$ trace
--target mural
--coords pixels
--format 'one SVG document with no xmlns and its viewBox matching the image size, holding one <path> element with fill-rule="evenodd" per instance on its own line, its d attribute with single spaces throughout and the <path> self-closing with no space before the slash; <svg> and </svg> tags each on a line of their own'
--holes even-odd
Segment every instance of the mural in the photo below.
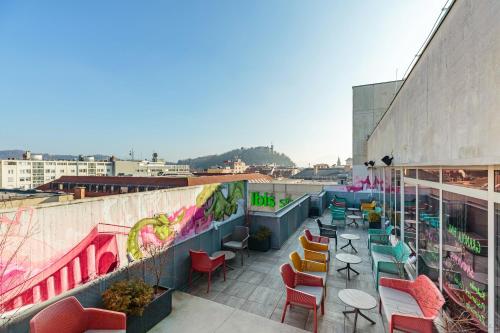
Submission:
<svg viewBox="0 0 500 333">
<path fill-rule="evenodd" d="M 211 228 L 214 222 L 222 222 L 231 217 L 244 216 L 245 182 L 235 182 L 137 193 L 84 200 L 76 202 L 47 205 L 0 211 L 0 314 L 26 305 L 41 302 L 112 271 L 127 264 L 130 259 L 136 260 L 144 257 L 140 247 L 149 244 L 162 244 L 168 246 L 192 237 Z"/>
</svg>

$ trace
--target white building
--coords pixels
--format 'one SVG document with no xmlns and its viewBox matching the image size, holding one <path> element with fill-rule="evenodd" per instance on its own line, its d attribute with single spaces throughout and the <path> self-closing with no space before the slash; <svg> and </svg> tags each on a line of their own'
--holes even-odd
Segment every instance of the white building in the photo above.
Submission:
<svg viewBox="0 0 500 333">
<path fill-rule="evenodd" d="M 0 188 L 12 189 L 16 188 L 23 189 L 32 189 L 63 176 L 109 176 L 113 175 L 113 167 L 112 162 L 102 161 L 95 161 L 91 159 L 84 161 L 50 160 L 42 160 L 41 155 L 33 155 L 31 159 L 19 160 L 14 159 L 0 160 Z"/>
<path fill-rule="evenodd" d="M 190 175 L 190 169 L 189 165 L 184 165 L 166 164 L 162 161 L 149 161 L 145 160 L 141 161 L 117 160 L 113 162 L 113 175 L 118 176 L 140 176 L 144 177 L 148 176 L 185 175 Z"/>
</svg>

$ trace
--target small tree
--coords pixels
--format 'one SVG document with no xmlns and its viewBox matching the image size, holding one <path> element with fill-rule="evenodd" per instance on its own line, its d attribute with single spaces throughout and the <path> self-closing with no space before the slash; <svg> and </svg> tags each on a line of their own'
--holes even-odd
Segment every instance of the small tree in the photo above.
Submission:
<svg viewBox="0 0 500 333">
<path fill-rule="evenodd" d="M 167 263 L 167 254 L 166 252 L 169 246 L 169 243 L 148 243 L 142 245 L 142 250 L 146 255 L 144 259 L 144 267 L 146 271 L 153 273 L 155 277 L 154 294 L 157 295 L 159 287 L 163 272 L 164 267 Z"/>
</svg>

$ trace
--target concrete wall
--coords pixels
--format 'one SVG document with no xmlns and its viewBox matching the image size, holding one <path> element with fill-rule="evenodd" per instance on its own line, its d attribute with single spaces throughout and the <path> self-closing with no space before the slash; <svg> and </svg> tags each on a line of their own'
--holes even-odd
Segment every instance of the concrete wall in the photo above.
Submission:
<svg viewBox="0 0 500 333">
<path fill-rule="evenodd" d="M 401 80 L 356 86 L 353 87 L 353 135 L 352 139 L 353 151 L 353 183 L 356 187 L 360 181 L 368 176 L 367 168 L 363 163 L 369 160 L 367 156 L 367 139 L 387 109 L 394 97 L 402 82 Z"/>
<path fill-rule="evenodd" d="M 408 77 L 383 118 L 369 139 L 368 144 L 368 158 L 378 162 L 383 156 L 394 152 L 394 164 L 399 165 L 411 164 L 416 165 L 480 165 L 500 163 L 500 18 L 500 0 L 463 0 L 456 1 Z"/>
</svg>

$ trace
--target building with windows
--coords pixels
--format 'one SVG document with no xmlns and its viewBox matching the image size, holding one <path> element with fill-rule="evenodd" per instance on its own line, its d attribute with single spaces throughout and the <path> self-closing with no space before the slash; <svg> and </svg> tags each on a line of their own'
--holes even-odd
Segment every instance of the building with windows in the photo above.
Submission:
<svg viewBox="0 0 500 333">
<path fill-rule="evenodd" d="M 189 165 L 183 165 L 169 164 L 160 160 L 152 161 L 144 160 L 140 161 L 124 160 L 113 160 L 113 176 L 138 176 L 142 177 L 167 175 L 171 176 L 178 175 L 190 175 L 190 169 Z"/>
<path fill-rule="evenodd" d="M 500 1 L 454 1 L 424 46 L 405 80 L 388 84 L 397 91 L 376 122 L 370 113 L 357 117 L 359 106 L 355 94 L 353 100 L 353 127 L 354 169 L 362 169 L 360 161 L 375 161 L 374 167 L 367 168 L 374 194 L 381 203 L 386 217 L 397 228 L 396 237 L 409 245 L 415 257 L 409 268 L 413 275 L 424 274 L 431 278 L 447 298 L 465 311 L 483 331 L 500 332 L 500 147 L 500 32 Z M 365 122 L 374 124 L 364 141 L 361 137 L 360 129 L 366 129 Z M 359 92 L 360 87 L 353 87 L 353 94 Z"/>
<path fill-rule="evenodd" d="M 41 155 L 34 155 L 29 159 L 18 160 L 14 159 L 0 160 L 0 188 L 11 189 L 32 189 L 56 179 L 62 176 L 104 176 L 113 174 L 113 166 L 112 162 L 102 161 L 96 161 L 92 159 L 81 161 L 53 160 L 42 160 Z"/>
</svg>

